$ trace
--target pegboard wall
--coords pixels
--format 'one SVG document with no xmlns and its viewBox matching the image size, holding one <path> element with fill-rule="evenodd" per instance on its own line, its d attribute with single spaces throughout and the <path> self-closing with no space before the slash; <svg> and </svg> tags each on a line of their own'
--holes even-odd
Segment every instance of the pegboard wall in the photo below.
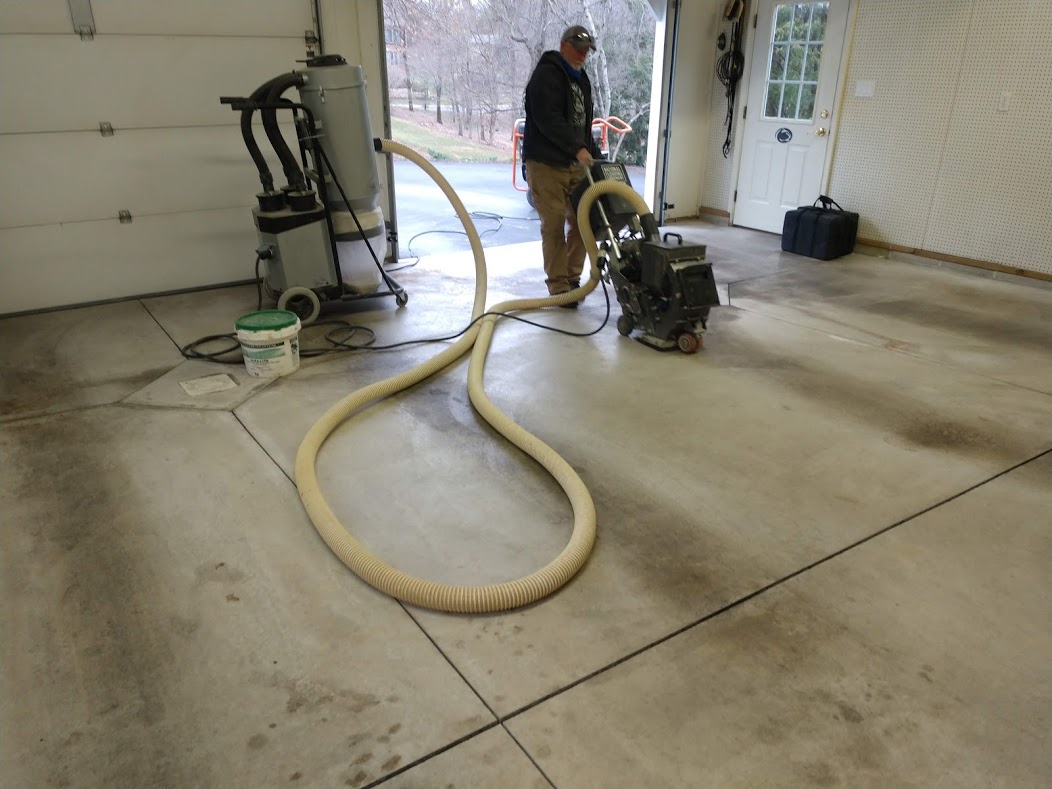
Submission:
<svg viewBox="0 0 1052 789">
<path fill-rule="evenodd" d="M 976 2 L 965 52 L 985 52 L 996 57 L 965 57 L 924 242 L 925 249 L 1023 267 L 1052 275 L 1052 46 L 1052 3 L 1047 0 L 1000 0 L 996 3 Z"/>
<path fill-rule="evenodd" d="M 1052 145 L 1048 142 L 1052 120 L 1052 1 L 1036 0 L 859 0 L 829 191 L 846 208 L 861 213 L 859 237 L 896 245 L 987 261 L 1052 274 Z M 859 81 L 872 83 L 873 96 L 856 96 Z"/>
</svg>

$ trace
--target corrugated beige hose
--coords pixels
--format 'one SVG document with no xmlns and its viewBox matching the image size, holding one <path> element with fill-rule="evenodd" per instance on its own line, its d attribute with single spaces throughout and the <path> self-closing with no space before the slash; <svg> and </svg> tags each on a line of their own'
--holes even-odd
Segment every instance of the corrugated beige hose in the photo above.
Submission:
<svg viewBox="0 0 1052 789">
<path fill-rule="evenodd" d="M 550 447 L 511 420 L 494 405 L 484 392 L 483 370 L 497 315 L 486 315 L 456 343 L 424 363 L 401 374 L 357 390 L 333 405 L 309 430 L 298 449 L 294 473 L 299 494 L 318 533 L 345 565 L 374 588 L 407 603 L 435 610 L 464 613 L 492 612 L 521 607 L 547 596 L 569 581 L 585 563 L 594 543 L 596 531 L 595 509 L 587 488 L 572 467 Z M 356 411 L 416 384 L 452 364 L 471 349 L 467 386 L 472 405 L 490 425 L 543 466 L 563 488 L 573 509 L 574 523 L 570 540 L 561 553 L 546 566 L 519 580 L 480 586 L 455 586 L 424 580 L 399 571 L 366 550 L 339 521 L 322 495 L 316 473 L 316 458 L 323 443 L 340 424 Z M 625 197 L 642 216 L 650 210 L 637 192 L 619 182 L 603 181 L 587 189 L 580 203 L 580 225 L 591 264 L 591 277 L 585 285 L 569 293 L 546 298 L 512 300 L 497 305 L 488 312 L 499 313 L 560 305 L 583 297 L 595 288 L 599 278 L 597 245 L 587 220 L 589 207 L 600 194 L 614 193 Z M 452 204 L 470 240 L 476 268 L 476 287 L 471 319 L 475 320 L 484 312 L 487 273 L 481 241 L 465 207 L 442 175 L 425 159 L 410 148 L 389 140 L 382 140 L 381 151 L 401 155 L 417 164 L 437 183 Z"/>
</svg>

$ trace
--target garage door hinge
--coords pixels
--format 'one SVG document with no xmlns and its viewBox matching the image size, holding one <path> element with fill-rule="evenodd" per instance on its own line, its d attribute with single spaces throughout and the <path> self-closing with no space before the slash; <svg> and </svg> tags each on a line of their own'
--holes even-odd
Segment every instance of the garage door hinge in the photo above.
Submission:
<svg viewBox="0 0 1052 789">
<path fill-rule="evenodd" d="M 132 223 L 133 219 L 131 212 L 128 210 L 119 210 L 119 222 L 122 224 L 128 224 Z"/>
<path fill-rule="evenodd" d="M 746 105 L 743 110 L 743 120 L 746 119 L 747 115 L 747 105 Z"/>
<path fill-rule="evenodd" d="M 304 41 L 309 56 L 315 56 L 316 47 L 319 42 L 316 32 L 313 30 L 309 29 L 304 31 Z"/>
<path fill-rule="evenodd" d="M 78 34 L 83 41 L 93 40 L 96 30 L 91 3 L 91 0 L 67 0 L 71 16 L 74 32 Z"/>
<path fill-rule="evenodd" d="M 753 24 L 753 28 L 756 29 L 758 24 L 758 14 L 757 12 L 754 16 Z"/>
<path fill-rule="evenodd" d="M 732 202 L 736 203 L 737 197 L 737 190 L 735 190 L 733 195 L 733 199 Z"/>
<path fill-rule="evenodd" d="M 100 135 L 103 137 L 112 137 L 114 134 L 114 130 L 112 124 L 108 122 L 100 122 L 99 127 Z"/>
</svg>

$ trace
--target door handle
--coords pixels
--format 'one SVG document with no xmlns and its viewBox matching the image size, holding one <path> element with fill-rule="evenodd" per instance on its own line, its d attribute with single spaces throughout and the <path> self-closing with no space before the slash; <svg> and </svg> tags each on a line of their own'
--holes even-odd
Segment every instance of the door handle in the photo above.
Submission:
<svg viewBox="0 0 1052 789">
<path fill-rule="evenodd" d="M 826 136 L 827 132 L 827 130 L 823 127 L 818 127 L 816 131 L 815 132 L 816 135 L 820 137 Z"/>
</svg>

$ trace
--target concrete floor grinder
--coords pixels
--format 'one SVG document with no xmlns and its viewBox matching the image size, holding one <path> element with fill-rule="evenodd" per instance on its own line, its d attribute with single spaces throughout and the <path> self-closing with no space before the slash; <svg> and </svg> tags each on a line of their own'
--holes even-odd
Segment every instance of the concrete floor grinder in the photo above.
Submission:
<svg viewBox="0 0 1052 789">
<path fill-rule="evenodd" d="M 706 259 L 706 245 L 683 243 L 682 237 L 674 233 L 660 234 L 654 214 L 638 215 L 624 199 L 616 195 L 602 195 L 592 206 L 589 217 L 591 226 L 605 261 L 603 276 L 614 288 L 622 313 L 616 322 L 619 333 L 627 337 L 640 330 L 635 339 L 662 352 L 677 349 L 685 353 L 693 353 L 700 347 L 711 307 L 720 305 L 711 265 Z M 586 169 L 586 176 L 571 193 L 571 202 L 575 212 L 584 193 L 591 184 L 604 180 L 615 180 L 631 185 L 627 171 L 621 163 L 596 160 Z"/>
</svg>

